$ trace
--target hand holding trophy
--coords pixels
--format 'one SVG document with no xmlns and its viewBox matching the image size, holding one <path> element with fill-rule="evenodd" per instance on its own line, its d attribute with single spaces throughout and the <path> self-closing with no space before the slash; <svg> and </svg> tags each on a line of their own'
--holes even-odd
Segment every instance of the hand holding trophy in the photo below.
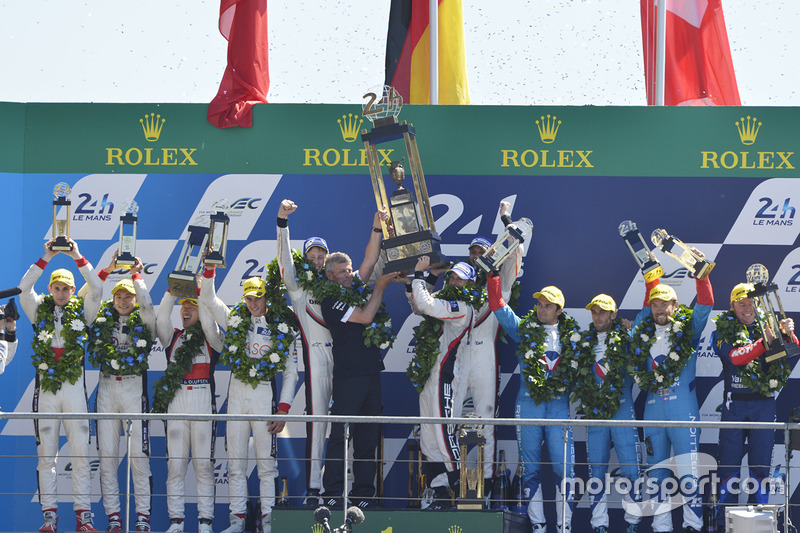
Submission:
<svg viewBox="0 0 800 533">
<path fill-rule="evenodd" d="M 648 283 L 664 275 L 663 269 L 658 261 L 652 253 L 641 235 L 636 224 L 632 221 L 626 220 L 621 222 L 618 228 L 620 234 L 628 247 L 644 276 L 645 281 Z"/>
<path fill-rule="evenodd" d="M 651 240 L 654 246 L 661 249 L 664 253 L 668 255 L 690 270 L 694 274 L 697 279 L 702 280 L 706 278 L 715 266 L 715 263 L 706 260 L 704 255 L 698 254 L 696 249 L 691 248 L 675 237 L 666 232 L 666 230 L 660 228 L 653 231 L 651 235 Z"/>
<path fill-rule="evenodd" d="M 752 300 L 757 322 L 761 331 L 767 349 L 764 355 L 766 361 L 771 362 L 778 359 L 800 355 L 800 348 L 794 340 L 793 331 L 793 320 L 786 317 L 778 292 L 778 286 L 774 283 L 769 283 L 769 273 L 764 265 L 756 263 L 750 266 L 746 272 L 747 282 L 753 285 L 754 289 L 747 294 Z"/>
</svg>

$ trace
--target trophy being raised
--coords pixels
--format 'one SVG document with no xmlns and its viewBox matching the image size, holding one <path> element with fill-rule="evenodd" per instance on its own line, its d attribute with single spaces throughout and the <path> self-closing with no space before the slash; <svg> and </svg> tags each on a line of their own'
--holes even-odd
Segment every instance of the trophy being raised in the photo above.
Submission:
<svg viewBox="0 0 800 533">
<path fill-rule="evenodd" d="M 227 200 L 220 200 L 214 204 L 213 208 L 215 211 L 210 215 L 209 236 L 207 241 L 206 254 L 204 261 L 205 264 L 213 265 L 218 268 L 226 268 L 226 251 L 227 245 L 228 229 L 230 218 L 227 213 L 231 207 Z"/>
<path fill-rule="evenodd" d="M 532 233 L 533 225 L 532 221 L 527 218 L 523 218 L 506 226 L 505 231 L 490 248 L 483 255 L 476 258 L 476 263 L 488 273 L 499 268 L 512 253 L 518 248 L 520 244 L 530 239 Z"/>
<path fill-rule="evenodd" d="M 690 270 L 698 280 L 702 280 L 706 278 L 715 266 L 714 262 L 708 261 L 696 254 L 691 248 L 681 241 L 660 228 L 653 231 L 651 235 L 651 241 L 655 247 L 660 248 L 663 252 L 671 257 Z"/>
<path fill-rule="evenodd" d="M 408 270 L 414 267 L 418 257 L 425 255 L 430 256 L 432 264 L 447 262 L 440 249 L 440 237 L 436 231 L 416 140 L 414 125 L 404 122 L 398 124 L 397 117 L 402 107 L 402 97 L 391 86 L 382 86 L 380 98 L 374 91 L 364 96 L 370 100 L 363 106 L 363 116 L 373 122 L 372 131 L 362 130 L 361 138 L 365 146 L 377 208 L 389 210 L 389 222 L 381 221 L 384 239 L 382 247 L 386 252 L 388 260 L 383 273 Z M 384 182 L 382 158 L 390 150 L 382 150 L 379 156 L 377 145 L 393 142 L 398 146 L 392 149 L 407 154 L 399 160 L 387 162 L 389 176 L 398 188 L 388 197 Z M 403 186 L 406 175 L 406 166 L 411 175 L 413 191 Z"/>
<path fill-rule="evenodd" d="M 195 298 L 197 294 L 197 274 L 201 265 L 201 256 L 206 247 L 209 230 L 203 223 L 205 221 L 197 219 L 187 227 L 188 234 L 177 263 L 176 268 L 168 277 L 169 288 L 171 293 L 177 297 L 190 297 Z"/>
<path fill-rule="evenodd" d="M 756 263 L 750 266 L 746 272 L 746 281 L 754 286 L 754 290 L 748 293 L 748 297 L 752 299 L 756 319 L 766 346 L 765 361 L 769 362 L 786 357 L 792 357 L 800 354 L 800 347 L 792 340 L 792 336 L 787 340 L 780 327 L 780 322 L 787 318 L 778 294 L 778 286 L 774 283 L 769 283 L 769 274 L 767 269 L 764 265 Z M 766 333 L 768 329 L 775 337 L 768 343 Z"/>
<path fill-rule="evenodd" d="M 618 228 L 619 232 L 629 249 L 642 272 L 645 280 L 648 283 L 662 276 L 664 272 L 660 264 L 651 252 L 640 233 L 636 224 L 633 221 L 627 220 L 620 223 Z"/>
<path fill-rule="evenodd" d="M 115 263 L 119 267 L 129 269 L 136 264 L 135 255 L 136 257 L 136 239 L 138 219 L 137 215 L 139 208 L 135 201 L 131 200 L 123 204 L 123 213 L 120 218 L 119 245 L 119 252 Z"/>
<path fill-rule="evenodd" d="M 71 190 L 69 186 L 66 182 L 60 182 L 54 188 L 52 237 L 53 241 L 50 246 L 50 249 L 55 252 L 67 252 L 72 251 L 73 247 L 70 238 L 71 202 L 69 198 Z M 59 211 L 63 213 L 59 217 Z"/>
</svg>

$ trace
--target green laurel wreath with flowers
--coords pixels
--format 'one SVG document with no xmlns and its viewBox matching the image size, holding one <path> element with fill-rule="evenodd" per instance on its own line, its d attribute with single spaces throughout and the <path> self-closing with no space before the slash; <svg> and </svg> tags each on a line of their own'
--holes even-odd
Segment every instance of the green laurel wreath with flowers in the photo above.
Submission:
<svg viewBox="0 0 800 533">
<path fill-rule="evenodd" d="M 634 330 L 630 341 L 631 353 L 628 371 L 640 389 L 652 392 L 671 387 L 679 376 L 687 363 L 693 351 L 691 342 L 694 332 L 692 325 L 692 310 L 681 303 L 671 317 L 672 324 L 668 327 L 668 343 L 671 349 L 662 363 L 653 370 L 648 369 L 647 359 L 656 340 L 656 326 L 652 315 L 647 316 Z"/>
<path fill-rule="evenodd" d="M 779 392 L 787 383 L 792 370 L 785 357 L 769 363 L 761 364 L 758 358 L 743 367 L 736 367 L 743 385 L 765 397 L 771 397 L 774 392 Z M 732 310 L 728 310 L 713 318 L 716 324 L 717 338 L 735 347 L 741 347 L 752 343 L 746 326 L 739 321 Z M 763 371 L 766 365 L 767 371 Z"/>
<path fill-rule="evenodd" d="M 112 334 L 120 315 L 113 305 L 113 299 L 104 301 L 90 330 L 89 353 L 88 357 L 91 364 L 100 368 L 101 372 L 110 375 L 142 375 L 149 367 L 148 357 L 153 344 L 153 336 L 142 320 L 138 304 L 126 319 L 125 324 L 128 328 L 130 341 L 128 349 L 119 351 L 114 344 Z"/>
<path fill-rule="evenodd" d="M 610 419 L 620 410 L 620 400 L 624 391 L 625 384 L 629 335 L 619 318 L 613 321 L 612 329 L 606 334 L 604 355 L 600 362 L 607 367 L 605 377 L 599 387 L 596 381 L 594 369 L 596 360 L 595 349 L 598 343 L 598 334 L 594 324 L 590 325 L 589 330 L 582 332 L 578 350 L 578 367 L 576 379 L 570 401 L 580 403 L 587 419 Z"/>
<path fill-rule="evenodd" d="M 548 402 L 566 392 L 574 381 L 576 372 L 578 368 L 578 359 L 575 353 L 577 343 L 581 338 L 577 322 L 570 316 L 563 312 L 558 316 L 557 328 L 561 349 L 559 362 L 552 374 L 548 378 L 545 357 L 545 327 L 538 319 L 536 313 L 537 306 L 535 306 L 521 321 L 518 330 L 520 341 L 517 352 L 520 356 L 521 365 L 520 374 L 528 389 L 530 397 L 534 400 L 536 405 L 544 402 Z"/>
<path fill-rule="evenodd" d="M 412 336 L 415 341 L 414 355 L 407 368 L 406 373 L 412 384 L 418 392 L 422 392 L 440 352 L 440 340 L 443 330 L 443 321 L 426 315 Z M 432 297 L 448 301 L 461 301 L 477 310 L 483 306 L 487 299 L 486 290 L 473 283 L 469 282 L 462 288 L 447 284 Z"/>
<path fill-rule="evenodd" d="M 88 338 L 86 332 L 86 325 L 83 319 L 84 311 L 82 298 L 73 296 L 63 308 L 61 335 L 64 341 L 64 353 L 59 361 L 55 361 L 55 355 L 52 349 L 52 341 L 55 331 L 54 315 L 55 305 L 52 295 L 45 295 L 41 304 L 37 307 L 35 323 L 33 325 L 35 335 L 32 342 L 32 362 L 39 376 L 39 382 L 42 390 L 56 394 L 64 382 L 75 384 L 82 375 L 83 367 L 84 348 Z"/>
<path fill-rule="evenodd" d="M 314 264 L 306 260 L 298 249 L 293 249 L 291 253 L 295 271 L 295 279 L 303 290 L 313 293 L 317 285 L 327 280 L 324 275 L 318 270 Z M 279 270 L 276 257 L 273 261 Z"/>
<path fill-rule="evenodd" d="M 174 352 L 163 375 L 154 383 L 154 395 L 152 413 L 166 413 L 170 404 L 181 386 L 182 378 L 191 370 L 195 358 L 201 351 L 205 342 L 205 336 L 199 321 L 188 328 L 181 334 L 182 340 L 181 344 Z"/>
</svg>

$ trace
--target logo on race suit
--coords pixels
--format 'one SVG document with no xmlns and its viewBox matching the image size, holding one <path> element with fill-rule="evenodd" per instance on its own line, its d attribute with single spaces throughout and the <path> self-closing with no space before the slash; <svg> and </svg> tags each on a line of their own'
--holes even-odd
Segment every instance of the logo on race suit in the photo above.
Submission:
<svg viewBox="0 0 800 533">
<path fill-rule="evenodd" d="M 124 180 L 120 180 L 117 175 L 97 174 L 90 174 L 81 178 L 73 185 L 69 196 L 72 205 L 70 227 L 70 237 L 77 241 L 84 239 L 109 240 L 115 237 L 119 227 L 119 217 L 121 213 L 121 207 L 127 199 L 134 199 L 145 179 L 145 175 L 135 174 L 126 175 Z M 45 234 L 45 240 L 52 237 L 52 225 Z M 63 207 L 58 216 L 66 216 Z"/>
<path fill-rule="evenodd" d="M 595 168 L 590 159 L 593 150 L 560 149 L 556 150 L 529 148 L 501 149 L 501 167 L 580 168 Z M 544 144 L 551 144 L 555 142 L 562 121 L 557 119 L 557 116 L 548 114 L 534 121 L 537 129 L 539 140 Z"/>
<path fill-rule="evenodd" d="M 113 167 L 130 166 L 197 166 L 197 147 L 155 147 L 143 145 L 141 146 L 105 147 L 105 165 Z M 160 114 L 150 113 L 137 120 L 142 131 L 146 143 L 154 143 L 159 140 L 166 121 Z"/>
<path fill-rule="evenodd" d="M 792 158 L 794 151 L 761 150 L 755 151 L 737 149 L 720 152 L 714 151 L 701 151 L 701 168 L 708 169 L 730 169 L 791 170 L 795 169 Z M 734 123 L 740 143 L 747 146 L 754 145 L 762 125 L 755 117 L 742 117 Z"/>
<path fill-rule="evenodd" d="M 798 224 L 794 224 L 797 214 L 798 199 L 800 199 L 800 185 L 795 178 L 773 178 L 765 181 L 757 185 L 750 195 L 725 240 L 725 244 L 782 245 L 793 245 L 798 235 Z"/>
<path fill-rule="evenodd" d="M 302 166 L 319 167 L 369 167 L 367 152 L 365 148 L 342 148 L 335 146 L 324 146 L 322 147 L 309 147 L 303 148 L 303 157 Z M 358 113 L 347 113 L 336 119 L 341 139 L 346 143 L 352 143 L 358 139 L 363 119 Z M 381 148 L 376 147 L 380 159 L 379 166 L 388 165 L 392 160 L 391 155 L 394 149 L 385 147 Z"/>
</svg>

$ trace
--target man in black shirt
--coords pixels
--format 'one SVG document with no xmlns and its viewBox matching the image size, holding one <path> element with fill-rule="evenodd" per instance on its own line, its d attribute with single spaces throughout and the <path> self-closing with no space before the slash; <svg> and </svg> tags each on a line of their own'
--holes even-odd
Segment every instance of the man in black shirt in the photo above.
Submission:
<svg viewBox="0 0 800 533">
<path fill-rule="evenodd" d="M 350 305 L 345 297 L 339 298 L 330 297 L 323 300 L 321 308 L 324 321 L 330 331 L 333 343 L 333 398 L 332 415 L 379 416 L 382 410 L 380 373 L 384 368 L 379 347 L 366 347 L 364 340 L 364 329 L 371 324 L 380 307 L 383 293 L 390 282 L 397 277 L 399 273 L 391 273 L 380 276 L 367 302 L 361 307 Z M 375 494 L 375 454 L 379 437 L 379 424 L 359 423 L 351 426 L 354 463 L 352 469 L 354 480 L 350 496 L 359 507 L 366 507 Z M 323 502 L 332 507 L 341 507 L 345 481 L 343 472 L 344 442 L 344 423 L 333 423 L 331 427 L 330 439 L 327 447 L 323 480 Z M 346 254 L 338 252 L 329 255 L 326 261 L 326 277 L 342 286 L 347 292 L 353 288 L 353 275 L 352 262 Z"/>
</svg>

